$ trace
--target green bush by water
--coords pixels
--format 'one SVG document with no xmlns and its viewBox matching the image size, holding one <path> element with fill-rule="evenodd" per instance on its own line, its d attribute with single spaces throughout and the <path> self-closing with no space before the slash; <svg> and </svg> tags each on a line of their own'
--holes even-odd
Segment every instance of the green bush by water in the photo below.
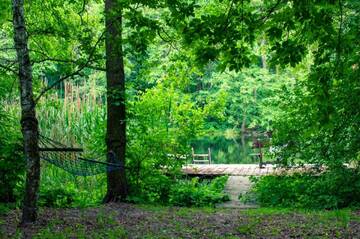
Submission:
<svg viewBox="0 0 360 239">
<path fill-rule="evenodd" d="M 228 178 L 227 176 L 222 176 L 224 177 L 219 177 L 209 182 L 200 182 L 198 177 L 191 180 L 186 180 L 180 181 L 175 185 L 174 185 L 170 191 L 169 200 L 169 204 L 179 206 L 187 206 L 185 207 L 194 206 L 199 206 L 197 207 L 206 206 L 213 206 L 218 203 L 224 202 L 229 200 L 228 195 L 224 194 L 224 188 Z"/>
<path fill-rule="evenodd" d="M 270 207 L 293 207 L 300 208 L 323 209 L 333 209 L 349 207 L 360 207 L 360 174 L 359 169 L 353 169 L 343 168 L 340 169 L 328 171 L 318 175 L 308 173 L 304 174 L 285 175 L 277 176 L 266 176 L 258 178 L 252 178 L 255 184 L 248 197 L 252 194 L 261 206 Z"/>
<path fill-rule="evenodd" d="M 210 180 L 200 181 L 199 178 L 187 179 L 174 179 L 167 176 L 158 174 L 151 177 L 146 177 L 146 181 L 141 183 L 142 190 L 134 191 L 128 196 L 128 202 L 135 203 L 144 203 L 181 206 L 192 206 L 197 207 L 210 206 L 229 200 L 228 196 L 223 191 L 228 177 L 224 176 Z M 71 207 L 86 207 L 100 204 L 106 191 L 106 175 L 99 175 L 88 177 L 75 177 L 62 170 L 47 164 L 42 173 L 42 180 L 39 197 L 39 205 L 47 207 L 58 207 L 62 208 Z M 134 188 L 136 184 L 130 185 Z"/>
</svg>

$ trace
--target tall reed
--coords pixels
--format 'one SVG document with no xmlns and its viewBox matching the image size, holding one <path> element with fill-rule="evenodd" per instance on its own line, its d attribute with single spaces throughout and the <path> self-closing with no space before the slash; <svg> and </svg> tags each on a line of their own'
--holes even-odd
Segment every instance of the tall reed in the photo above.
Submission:
<svg viewBox="0 0 360 239">
<path fill-rule="evenodd" d="M 106 124 L 106 111 L 102 88 L 97 86 L 94 79 L 89 81 L 84 81 L 84 85 L 78 85 L 68 82 L 64 82 L 63 95 L 55 92 L 49 94 L 40 101 L 37 108 L 37 114 L 39 122 L 40 133 L 43 135 L 68 146 L 83 147 L 86 152 L 91 152 L 88 157 L 100 155 L 104 155 L 105 149 L 104 139 Z M 94 204 L 100 202 L 106 190 L 106 179 L 105 175 L 99 175 L 86 177 L 74 176 L 56 167 L 45 162 L 42 162 L 41 185 L 41 190 L 62 189 L 73 194 L 75 201 L 73 206 L 85 206 Z"/>
<path fill-rule="evenodd" d="M 39 122 L 40 132 L 43 135 L 61 142 L 70 146 L 78 146 L 89 147 L 95 135 L 104 133 L 106 115 L 106 110 L 102 95 L 96 88 L 96 84 L 91 83 L 91 82 L 81 86 L 66 82 L 64 84 L 64 96 L 59 98 L 59 94 L 50 94 L 40 101 L 37 110 Z"/>
</svg>

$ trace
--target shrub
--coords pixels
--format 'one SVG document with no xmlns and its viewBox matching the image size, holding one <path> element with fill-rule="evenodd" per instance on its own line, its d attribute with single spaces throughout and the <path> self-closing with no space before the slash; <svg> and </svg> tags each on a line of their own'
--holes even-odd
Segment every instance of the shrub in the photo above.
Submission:
<svg viewBox="0 0 360 239">
<path fill-rule="evenodd" d="M 131 192 L 127 199 L 129 202 L 136 203 L 154 203 L 167 204 L 169 197 L 169 192 L 171 187 L 174 183 L 174 180 L 165 175 L 160 172 L 154 170 L 153 175 L 147 175 L 139 178 L 136 182 L 132 181 L 130 185 Z"/>
<path fill-rule="evenodd" d="M 223 191 L 228 177 L 219 177 L 209 182 L 199 182 L 199 178 L 194 178 L 191 180 L 186 180 L 180 181 L 175 185 L 174 185 L 170 191 L 169 199 L 169 203 L 173 205 L 180 206 L 213 206 L 218 203 L 224 202 L 229 200 L 229 198 Z"/>
<path fill-rule="evenodd" d="M 21 190 L 21 183 L 24 175 L 25 169 L 25 161 L 23 158 L 21 136 L 20 130 L 16 127 L 14 128 L 12 123 L 15 121 L 12 117 L 8 112 L 2 110 L 2 106 L 0 101 L 0 202 L 15 202 L 19 199 L 20 195 L 18 195 Z"/>
<path fill-rule="evenodd" d="M 197 207 L 206 206 L 213 206 L 217 203 L 229 200 L 228 196 L 223 193 L 224 188 L 228 177 L 218 177 L 210 181 L 208 180 L 200 182 L 199 178 L 194 178 L 190 180 L 186 179 L 177 179 L 171 178 L 165 175 L 156 174 L 152 177 L 146 177 L 146 181 L 140 182 L 138 186 L 142 188 L 137 188 L 136 185 L 132 185 L 132 188 L 136 188 L 136 191 L 133 189 L 131 194 L 128 197 L 128 201 L 135 203 L 158 203 L 166 205 L 183 206 L 193 206 Z"/>
<path fill-rule="evenodd" d="M 39 206 L 52 207 L 70 207 L 74 201 L 74 193 L 62 188 L 56 188 L 52 189 L 45 189 L 40 191 L 39 196 Z"/>
<path fill-rule="evenodd" d="M 294 207 L 301 208 L 324 209 L 332 209 L 348 207 L 355 207 L 360 206 L 360 173 L 358 169 L 340 168 L 342 169 L 330 170 L 319 175 L 312 173 L 275 176 L 266 176 L 259 178 L 251 178 L 256 183 L 250 193 L 255 195 L 257 201 L 261 206 L 274 207 Z"/>
</svg>

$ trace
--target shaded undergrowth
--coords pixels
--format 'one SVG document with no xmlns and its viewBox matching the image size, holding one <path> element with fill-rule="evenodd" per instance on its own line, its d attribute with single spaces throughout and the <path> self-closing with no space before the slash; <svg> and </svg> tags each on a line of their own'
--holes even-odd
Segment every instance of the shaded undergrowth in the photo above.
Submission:
<svg viewBox="0 0 360 239">
<path fill-rule="evenodd" d="M 40 213 L 39 221 L 35 224 L 24 228 L 18 228 L 19 211 L 13 210 L 0 217 L 1 238 L 19 238 L 23 237 L 34 238 L 357 238 L 360 233 L 360 212 L 348 209 L 329 211 L 315 211 L 266 208 L 242 210 L 237 209 L 191 208 L 166 207 L 146 205 L 116 204 L 108 204 L 97 208 L 77 209 L 51 209 L 43 208 Z"/>
</svg>

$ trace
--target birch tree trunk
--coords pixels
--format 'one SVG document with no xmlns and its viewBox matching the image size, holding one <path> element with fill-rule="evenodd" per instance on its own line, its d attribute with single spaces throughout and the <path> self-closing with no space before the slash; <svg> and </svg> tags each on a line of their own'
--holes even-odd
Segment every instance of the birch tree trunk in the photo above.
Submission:
<svg viewBox="0 0 360 239">
<path fill-rule="evenodd" d="M 106 46 L 106 67 L 107 89 L 107 131 L 106 138 L 108 161 L 112 163 L 116 163 L 125 166 L 126 140 L 126 120 L 125 97 L 125 81 L 123 57 L 122 42 L 122 7 L 120 1 L 116 0 L 105 0 L 105 10 L 106 38 L 105 42 Z M 107 193 L 103 201 L 104 203 L 114 201 L 125 200 L 127 196 L 128 192 L 126 176 L 124 166 L 118 170 L 107 173 Z"/>
<path fill-rule="evenodd" d="M 26 180 L 25 193 L 23 207 L 22 223 L 34 222 L 37 217 L 37 200 L 40 177 L 40 160 L 38 146 L 38 122 L 36 116 L 34 99 L 33 99 L 32 76 L 32 70 L 28 47 L 28 41 L 24 13 L 24 0 L 12 0 L 13 16 L 14 41 L 16 50 L 19 69 L 20 92 L 21 96 L 21 122 L 24 145 L 24 152 L 27 163 Z"/>
</svg>

